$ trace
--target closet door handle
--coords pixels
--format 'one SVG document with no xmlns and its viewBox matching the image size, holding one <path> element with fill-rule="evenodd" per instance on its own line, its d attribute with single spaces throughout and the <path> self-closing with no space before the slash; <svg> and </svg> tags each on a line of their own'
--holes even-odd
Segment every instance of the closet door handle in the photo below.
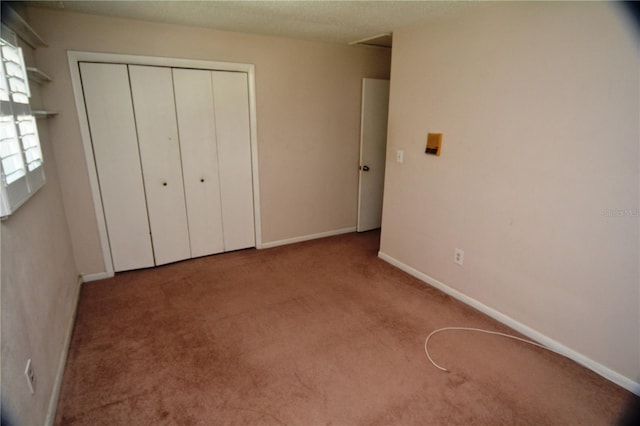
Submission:
<svg viewBox="0 0 640 426">
<path fill-rule="evenodd" d="M 202 178 L 201 177 L 200 182 L 204 182 L 205 180 L 206 179 Z"/>
<path fill-rule="evenodd" d="M 162 184 L 163 186 L 167 186 L 167 182 L 163 182 Z"/>
</svg>

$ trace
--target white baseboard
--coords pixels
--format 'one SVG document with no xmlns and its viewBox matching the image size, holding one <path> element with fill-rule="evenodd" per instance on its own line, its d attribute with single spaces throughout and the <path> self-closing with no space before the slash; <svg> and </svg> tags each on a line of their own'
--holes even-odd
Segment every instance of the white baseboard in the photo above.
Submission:
<svg viewBox="0 0 640 426">
<path fill-rule="evenodd" d="M 87 274 L 83 274 L 81 275 L 83 284 L 84 283 L 108 278 L 111 278 L 115 275 L 112 273 L 105 272 L 101 272 L 99 273 Z"/>
<path fill-rule="evenodd" d="M 640 396 L 640 383 L 620 374 L 574 350 L 498 311 L 474 299 L 415 269 L 380 251 L 378 257 L 396 267 L 424 282 L 440 290 L 458 300 L 472 307 L 547 347 L 586 367 L 612 382 L 635 394 Z"/>
<path fill-rule="evenodd" d="M 49 403 L 45 424 L 47 426 L 51 426 L 54 424 L 62 383 L 63 376 L 65 368 L 74 327 L 79 299 L 81 285 L 83 281 L 83 277 L 79 275 L 76 289 L 76 293 L 74 298 L 73 311 L 67 326 L 67 330 L 63 344 L 63 348 L 59 359 L 58 366 Z"/>
<path fill-rule="evenodd" d="M 357 227 L 351 227 L 335 230 L 319 233 L 297 237 L 275 241 L 265 243 L 261 244 L 263 249 L 289 244 L 310 240 L 332 236 L 348 233 L 355 232 Z"/>
</svg>

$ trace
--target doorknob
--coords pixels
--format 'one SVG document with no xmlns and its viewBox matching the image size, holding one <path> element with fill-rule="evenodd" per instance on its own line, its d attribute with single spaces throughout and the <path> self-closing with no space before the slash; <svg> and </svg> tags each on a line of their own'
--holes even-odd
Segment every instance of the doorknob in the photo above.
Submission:
<svg viewBox="0 0 640 426">
<path fill-rule="evenodd" d="M 367 171 L 369 171 L 369 167 L 366 165 L 365 164 L 362 168 L 362 170 L 366 172 Z"/>
</svg>

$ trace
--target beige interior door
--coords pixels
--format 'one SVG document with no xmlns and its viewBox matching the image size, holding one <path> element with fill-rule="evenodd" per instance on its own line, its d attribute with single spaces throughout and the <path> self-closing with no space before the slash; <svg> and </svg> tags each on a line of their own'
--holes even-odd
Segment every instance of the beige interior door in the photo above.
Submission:
<svg viewBox="0 0 640 426">
<path fill-rule="evenodd" d="M 385 164 L 389 92 L 389 80 L 369 79 L 364 78 L 362 85 L 360 159 L 357 230 L 361 232 L 381 227 Z"/>
</svg>

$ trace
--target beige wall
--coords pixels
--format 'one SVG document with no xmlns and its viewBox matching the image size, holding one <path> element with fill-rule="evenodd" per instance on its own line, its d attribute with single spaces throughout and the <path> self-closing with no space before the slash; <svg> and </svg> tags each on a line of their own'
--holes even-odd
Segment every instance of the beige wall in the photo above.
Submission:
<svg viewBox="0 0 640 426">
<path fill-rule="evenodd" d="M 390 61 L 389 52 L 383 50 L 214 31 L 205 29 L 101 17 L 32 8 L 30 13 L 33 24 L 49 44 L 49 48 L 38 51 L 38 60 L 55 81 L 47 87 L 44 97 L 49 108 L 60 111 L 60 115 L 52 122 L 51 132 L 60 173 L 66 209 L 78 268 L 85 274 L 103 272 L 104 267 L 69 74 L 66 51 L 74 50 L 249 63 L 256 64 L 257 115 L 262 231 L 263 243 L 356 226 L 360 93 L 361 77 L 388 78 Z"/>
<path fill-rule="evenodd" d="M 634 382 L 640 377 L 639 213 L 639 55 L 634 32 L 614 5 L 602 3 L 498 3 L 420 28 L 394 31 L 386 180 L 382 230 L 381 252 L 555 340 Z M 427 132 L 444 132 L 442 156 L 438 158 L 423 154 Z M 464 266 L 453 264 L 455 247 L 465 250 Z M 404 149 L 404 165 L 394 162 L 396 149 Z M 623 215 L 608 218 L 607 210 Z"/>
<path fill-rule="evenodd" d="M 7 219 L 1 222 L 1 330 L 1 380 L 3 421 L 7 415 L 16 425 L 44 425 L 60 361 L 66 349 L 66 339 L 69 332 L 79 289 L 67 223 L 65 217 L 57 170 L 52 151 L 53 139 L 48 136 L 48 120 L 37 120 L 45 163 L 46 185 Z M 30 394 L 24 373 L 26 362 L 31 357 L 36 378 L 36 388 L 34 396 Z M 39 87 L 32 83 L 32 105 L 39 107 Z M 29 48 L 23 45 L 27 66 L 35 64 Z"/>
</svg>

